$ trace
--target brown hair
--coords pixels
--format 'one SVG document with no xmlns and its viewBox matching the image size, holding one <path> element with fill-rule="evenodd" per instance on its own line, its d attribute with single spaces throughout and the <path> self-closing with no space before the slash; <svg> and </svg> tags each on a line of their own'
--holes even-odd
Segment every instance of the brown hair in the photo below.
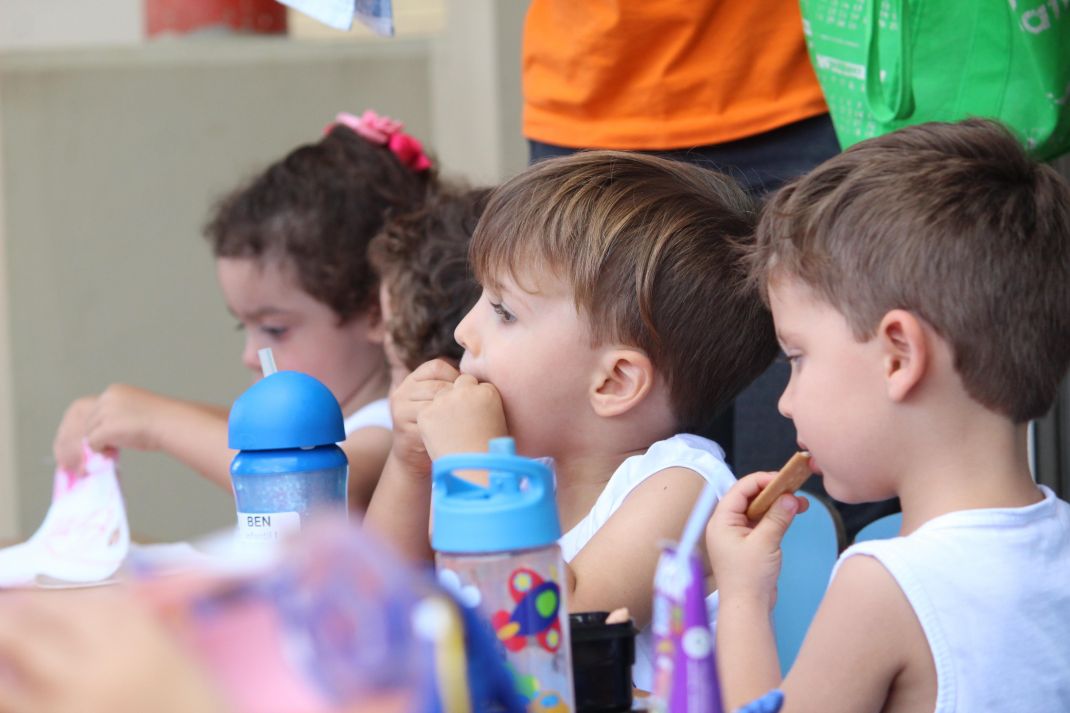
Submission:
<svg viewBox="0 0 1070 713">
<path fill-rule="evenodd" d="M 973 119 L 956 124 L 934 123 L 918 125 L 857 144 L 781 190 L 766 207 L 759 226 L 753 265 L 756 278 L 763 286 L 778 273 L 797 278 L 843 314 L 857 340 L 869 339 L 889 309 L 906 309 L 922 318 L 952 346 L 955 367 L 969 395 L 986 407 L 1022 423 L 1047 411 L 1070 359 L 1070 186 L 1050 168 L 1031 161 L 1009 131 L 992 121 Z"/>
<path fill-rule="evenodd" d="M 388 286 L 393 316 L 387 327 L 394 345 L 404 364 L 411 370 L 433 358 L 445 358 L 457 363 L 464 351 L 453 337 L 456 326 L 479 297 L 481 289 L 468 266 L 468 250 L 471 236 L 486 205 L 491 189 L 457 190 L 443 189 L 418 209 L 391 220 L 369 245 L 369 258 L 379 276 Z"/>
<path fill-rule="evenodd" d="M 370 143 L 345 126 L 336 126 L 318 143 L 300 146 L 224 198 L 216 206 L 204 231 L 216 257 L 250 258 L 292 265 L 302 290 L 332 309 L 342 323 L 375 303 L 377 279 L 366 258 L 367 245 L 390 215 L 410 210 L 420 204 L 437 179 L 431 171 L 416 173 L 402 164 L 388 148 Z"/>
<path fill-rule="evenodd" d="M 552 274 L 570 284 L 578 310 L 587 317 L 596 343 L 619 343 L 643 349 L 667 383 L 679 430 L 704 432 L 717 412 L 727 404 L 768 365 L 777 351 L 771 319 L 756 288 L 747 282 L 740 248 L 751 241 L 757 210 L 749 197 L 728 177 L 698 167 L 649 155 L 608 151 L 592 151 L 540 162 L 494 191 L 474 236 L 470 255 L 479 282 L 497 288 L 496 280 L 509 274 L 523 287 L 528 275 Z"/>
</svg>

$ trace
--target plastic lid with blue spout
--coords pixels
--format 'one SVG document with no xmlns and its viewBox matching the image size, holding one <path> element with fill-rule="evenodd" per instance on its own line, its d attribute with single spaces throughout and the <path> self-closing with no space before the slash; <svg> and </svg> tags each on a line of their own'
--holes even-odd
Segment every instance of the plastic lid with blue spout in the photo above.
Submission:
<svg viewBox="0 0 1070 713">
<path fill-rule="evenodd" d="M 240 450 L 265 450 L 306 448 L 338 443 L 345 440 L 344 421 L 338 401 L 326 386 L 312 376 L 295 371 L 279 371 L 263 378 L 248 389 L 235 401 L 228 418 L 228 444 L 230 448 Z"/>
<path fill-rule="evenodd" d="M 444 456 L 434 461 L 432 471 L 435 484 L 432 503 L 433 517 L 432 547 L 437 551 L 453 553 L 493 553 L 538 548 L 554 543 L 562 535 L 556 503 L 552 470 L 544 463 L 516 455 L 513 438 L 498 438 L 489 441 L 489 452 Z M 485 487 L 459 477 L 455 473 L 466 470 L 487 471 L 489 484 Z"/>
</svg>

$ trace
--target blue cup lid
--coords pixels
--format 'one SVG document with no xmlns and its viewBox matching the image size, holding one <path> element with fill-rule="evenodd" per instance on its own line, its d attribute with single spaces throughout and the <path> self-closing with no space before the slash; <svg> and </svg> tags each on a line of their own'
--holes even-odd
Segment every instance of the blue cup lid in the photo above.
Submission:
<svg viewBox="0 0 1070 713">
<path fill-rule="evenodd" d="M 337 400 L 329 389 L 314 377 L 295 371 L 280 371 L 263 378 L 248 389 L 236 400 L 230 411 L 228 422 L 228 444 L 230 448 L 240 450 L 268 450 L 294 448 L 306 448 L 337 443 L 345 440 L 344 424 L 341 410 Z"/>
<path fill-rule="evenodd" d="M 488 453 L 456 454 L 435 459 L 432 468 L 434 490 L 432 500 L 433 520 L 432 547 L 437 551 L 456 553 L 492 553 L 537 548 L 555 543 L 562 533 L 555 499 L 553 475 L 549 467 L 542 462 L 515 455 L 515 445 L 511 437 L 490 440 Z M 455 472 L 465 470 L 488 471 L 489 483 L 486 488 L 458 477 Z"/>
</svg>

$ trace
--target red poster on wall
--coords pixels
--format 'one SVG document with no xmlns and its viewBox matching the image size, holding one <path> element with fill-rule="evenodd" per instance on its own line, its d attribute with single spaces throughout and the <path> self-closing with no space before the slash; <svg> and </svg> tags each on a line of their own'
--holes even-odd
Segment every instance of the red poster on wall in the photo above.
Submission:
<svg viewBox="0 0 1070 713">
<path fill-rule="evenodd" d="M 274 0 L 144 0 L 146 31 L 148 38 L 164 34 L 186 34 L 203 30 L 222 29 L 233 32 L 264 34 L 284 34 L 287 29 L 286 16 L 287 8 Z"/>
</svg>

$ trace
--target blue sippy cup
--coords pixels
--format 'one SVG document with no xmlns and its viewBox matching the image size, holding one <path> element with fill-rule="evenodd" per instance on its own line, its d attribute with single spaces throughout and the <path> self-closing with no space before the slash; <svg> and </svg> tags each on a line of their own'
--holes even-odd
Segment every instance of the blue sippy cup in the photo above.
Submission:
<svg viewBox="0 0 1070 713">
<path fill-rule="evenodd" d="M 481 608 L 504 648 L 517 685 L 530 710 L 574 711 L 574 702 L 565 567 L 557 540 L 561 535 L 552 470 L 544 463 L 516 455 L 512 438 L 496 438 L 489 442 L 489 452 L 445 456 L 433 461 L 433 526 L 432 541 L 440 582 L 458 592 L 462 603 Z M 483 486 L 457 476 L 464 471 L 486 472 L 488 484 Z"/>
<path fill-rule="evenodd" d="M 239 541 L 249 543 L 272 543 L 298 530 L 311 513 L 324 511 L 347 512 L 348 463 L 345 454 L 336 444 L 346 439 L 340 405 L 328 388 L 311 376 L 296 371 L 281 371 L 266 376 L 251 387 L 236 400 L 229 415 L 229 448 L 240 450 L 230 468 L 236 503 Z"/>
</svg>

